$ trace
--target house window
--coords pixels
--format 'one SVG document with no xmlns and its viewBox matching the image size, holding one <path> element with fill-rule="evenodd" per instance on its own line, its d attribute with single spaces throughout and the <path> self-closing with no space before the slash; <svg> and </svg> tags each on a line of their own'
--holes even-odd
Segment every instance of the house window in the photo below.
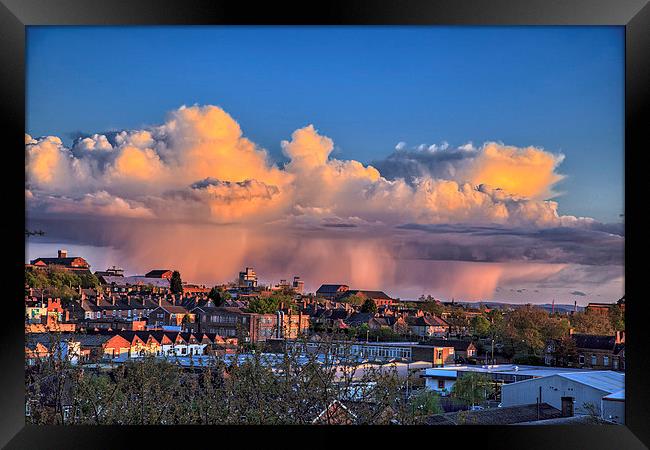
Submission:
<svg viewBox="0 0 650 450">
<path fill-rule="evenodd" d="M 584 355 L 579 355 L 579 364 L 583 365 L 585 361 L 585 359 Z"/>
<path fill-rule="evenodd" d="M 618 369 L 619 363 L 618 365 L 618 360 L 619 359 L 615 358 L 613 360 L 613 367 L 614 369 Z"/>
<path fill-rule="evenodd" d="M 445 389 L 445 380 L 443 379 L 438 379 L 438 389 Z"/>
<path fill-rule="evenodd" d="M 70 414 L 72 408 L 69 406 L 64 406 L 62 411 L 63 413 L 63 421 L 66 422 L 69 420 Z"/>
<path fill-rule="evenodd" d="M 591 355 L 591 365 L 593 366 L 597 365 L 597 356 L 595 355 Z"/>
</svg>

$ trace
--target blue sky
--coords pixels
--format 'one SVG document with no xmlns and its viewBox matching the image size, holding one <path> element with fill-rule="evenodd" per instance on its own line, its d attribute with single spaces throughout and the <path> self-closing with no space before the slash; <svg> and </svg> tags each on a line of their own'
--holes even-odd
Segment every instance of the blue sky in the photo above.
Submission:
<svg viewBox="0 0 650 450">
<path fill-rule="evenodd" d="M 560 184 L 560 213 L 592 217 L 605 222 L 619 221 L 623 211 L 624 123 L 624 29 L 620 27 L 162 27 L 29 27 L 27 35 L 27 132 L 33 136 L 56 135 L 68 141 L 75 134 L 134 128 L 163 123 L 166 113 L 183 104 L 215 104 L 225 109 L 240 123 L 245 135 L 280 159 L 280 143 L 296 129 L 311 123 L 336 143 L 335 157 L 369 162 L 387 156 L 401 140 L 412 146 L 446 141 L 453 145 L 498 141 L 517 146 L 533 145 L 567 155 L 558 172 L 568 175 Z"/>
</svg>

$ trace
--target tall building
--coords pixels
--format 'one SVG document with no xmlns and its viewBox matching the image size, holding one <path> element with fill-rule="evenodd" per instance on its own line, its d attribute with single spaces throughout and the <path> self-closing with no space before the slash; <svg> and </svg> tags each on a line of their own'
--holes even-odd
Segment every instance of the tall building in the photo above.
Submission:
<svg viewBox="0 0 650 450">
<path fill-rule="evenodd" d="M 295 293 L 299 294 L 303 294 L 304 292 L 304 281 L 301 280 L 299 276 L 294 276 L 293 280 L 292 287 Z"/>
<path fill-rule="evenodd" d="M 239 287 L 257 287 L 257 277 L 255 272 L 252 267 L 246 267 L 244 271 L 239 273 Z"/>
</svg>

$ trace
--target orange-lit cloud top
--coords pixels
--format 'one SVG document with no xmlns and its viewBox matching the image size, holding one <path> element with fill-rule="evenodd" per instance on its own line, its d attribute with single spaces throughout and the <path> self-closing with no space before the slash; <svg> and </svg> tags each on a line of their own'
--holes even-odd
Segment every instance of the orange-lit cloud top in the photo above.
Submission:
<svg viewBox="0 0 650 450">
<path fill-rule="evenodd" d="M 488 143 L 461 175 L 474 184 L 485 184 L 501 188 L 507 192 L 519 196 L 536 199 L 545 199 L 553 195 L 551 188 L 564 177 L 555 172 L 556 168 L 564 160 L 564 155 L 554 155 L 534 147 L 520 148 L 499 145 L 494 143 Z"/>
<path fill-rule="evenodd" d="M 414 180 L 399 178 L 387 179 L 375 168 L 353 160 L 343 161 L 329 157 L 334 145 L 332 139 L 320 135 L 312 125 L 296 130 L 289 141 L 282 141 L 282 148 L 289 161 L 282 169 L 271 163 L 266 151 L 244 137 L 238 123 L 222 109 L 215 106 L 185 106 L 171 112 L 163 125 L 144 130 L 123 131 L 111 137 L 97 134 L 77 141 L 72 148 L 66 148 L 58 137 L 34 139 L 26 135 L 27 176 L 31 207 L 42 212 L 104 214 L 219 223 L 261 223 L 294 218 L 299 221 L 320 220 L 360 220 L 372 223 L 490 223 L 541 227 L 565 225 L 588 220 L 558 215 L 556 202 L 546 200 L 562 176 L 554 172 L 564 158 L 533 147 L 519 148 L 488 142 L 471 157 L 460 161 L 450 177 L 421 176 Z"/>
</svg>

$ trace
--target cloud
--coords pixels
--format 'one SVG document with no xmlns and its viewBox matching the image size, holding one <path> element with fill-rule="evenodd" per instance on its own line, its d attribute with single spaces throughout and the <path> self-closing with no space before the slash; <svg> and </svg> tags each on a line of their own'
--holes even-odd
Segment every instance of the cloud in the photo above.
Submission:
<svg viewBox="0 0 650 450">
<path fill-rule="evenodd" d="M 587 294 L 581 291 L 579 291 L 576 290 L 569 293 L 572 295 L 581 296 L 586 296 Z"/>
<path fill-rule="evenodd" d="M 25 137 L 28 222 L 42 222 L 52 236 L 66 236 L 74 241 L 125 249 L 122 255 L 134 265 L 182 265 L 183 271 L 198 281 L 228 278 L 243 264 L 256 264 L 269 274 L 292 271 L 369 288 L 381 288 L 384 281 L 410 293 L 429 283 L 431 289 L 442 289 L 445 275 L 438 263 L 453 264 L 456 276 L 448 285 L 450 295 L 487 295 L 514 273 L 518 282 L 568 276 L 557 283 L 570 283 L 570 277 L 581 277 L 584 286 L 603 271 L 566 272 L 566 266 L 615 266 L 623 264 L 623 226 L 599 223 L 592 219 L 558 214 L 558 203 L 549 199 L 562 176 L 556 172 L 564 157 L 533 147 L 520 148 L 493 143 L 453 147 L 446 143 L 409 148 L 402 142 L 388 158 L 368 164 L 333 157 L 334 142 L 311 125 L 296 130 L 281 146 L 288 161 L 281 169 L 270 160 L 266 151 L 245 137 L 238 123 L 220 107 L 195 105 L 171 111 L 163 124 L 138 130 L 126 130 L 79 136 L 68 149 L 58 137 Z M 424 281 L 433 275 L 413 269 L 421 278 L 411 287 L 399 280 L 411 279 L 405 268 L 419 266 L 439 269 L 436 285 Z M 219 254 L 219 269 L 204 264 Z M 164 228 L 171 238 L 161 235 Z"/>
<path fill-rule="evenodd" d="M 110 217 L 153 219 L 154 217 L 151 211 L 136 202 L 113 196 L 105 191 L 97 191 L 97 192 L 85 194 L 78 198 L 72 198 L 64 196 L 43 196 L 35 198 L 31 193 L 25 196 L 30 206 L 39 208 L 46 214 L 55 216 Z"/>
<path fill-rule="evenodd" d="M 281 145 L 289 161 L 282 170 L 270 162 L 266 151 L 244 137 L 238 123 L 221 108 L 210 105 L 183 107 L 171 112 L 163 125 L 142 130 L 128 130 L 77 138 L 69 150 L 58 137 L 26 138 L 28 184 L 34 195 L 58 195 L 79 203 L 76 210 L 89 206 L 89 215 L 97 211 L 86 197 L 106 195 L 132 202 L 162 220 L 186 219 L 191 212 L 197 220 L 216 223 L 279 220 L 290 214 L 299 215 L 316 210 L 329 209 L 328 218 L 344 221 L 352 217 L 392 224 L 405 223 L 490 223 L 538 226 L 573 225 L 581 219 L 557 215 L 557 203 L 536 198 L 548 191 L 562 177 L 553 171 L 563 158 L 532 147 L 520 149 L 489 143 L 477 150 L 470 144 L 453 149 L 447 144 L 423 146 L 414 151 L 398 150 L 377 168 L 356 161 L 331 158 L 334 143 L 330 138 L 320 135 L 312 124 L 297 130 Z M 411 180 L 383 176 L 381 171 L 406 162 L 413 163 Z M 128 207 L 114 210 L 131 218 L 133 212 Z M 196 188 L 202 180 L 216 180 L 212 185 Z"/>
<path fill-rule="evenodd" d="M 477 150 L 471 142 L 453 149 L 447 143 L 428 145 L 423 144 L 408 151 L 404 142 L 400 142 L 393 153 L 383 160 L 372 162 L 387 179 L 402 178 L 410 182 L 420 177 L 440 178 L 455 181 L 462 184 L 468 182 L 474 185 L 486 185 L 503 190 L 512 195 L 531 199 L 544 200 L 556 195 L 551 188 L 564 178 L 555 171 L 565 158 L 562 154 L 555 155 L 540 148 L 532 147 L 518 148 L 489 141 Z"/>
<path fill-rule="evenodd" d="M 496 226 L 432 225 L 406 224 L 397 228 L 413 231 L 409 238 L 401 241 L 395 252 L 406 258 L 448 260 L 480 261 L 485 262 L 530 261 L 560 264 L 577 264 L 589 266 L 622 265 L 624 261 L 624 237 L 586 228 L 569 228 L 565 227 L 542 229 Z"/>
</svg>

